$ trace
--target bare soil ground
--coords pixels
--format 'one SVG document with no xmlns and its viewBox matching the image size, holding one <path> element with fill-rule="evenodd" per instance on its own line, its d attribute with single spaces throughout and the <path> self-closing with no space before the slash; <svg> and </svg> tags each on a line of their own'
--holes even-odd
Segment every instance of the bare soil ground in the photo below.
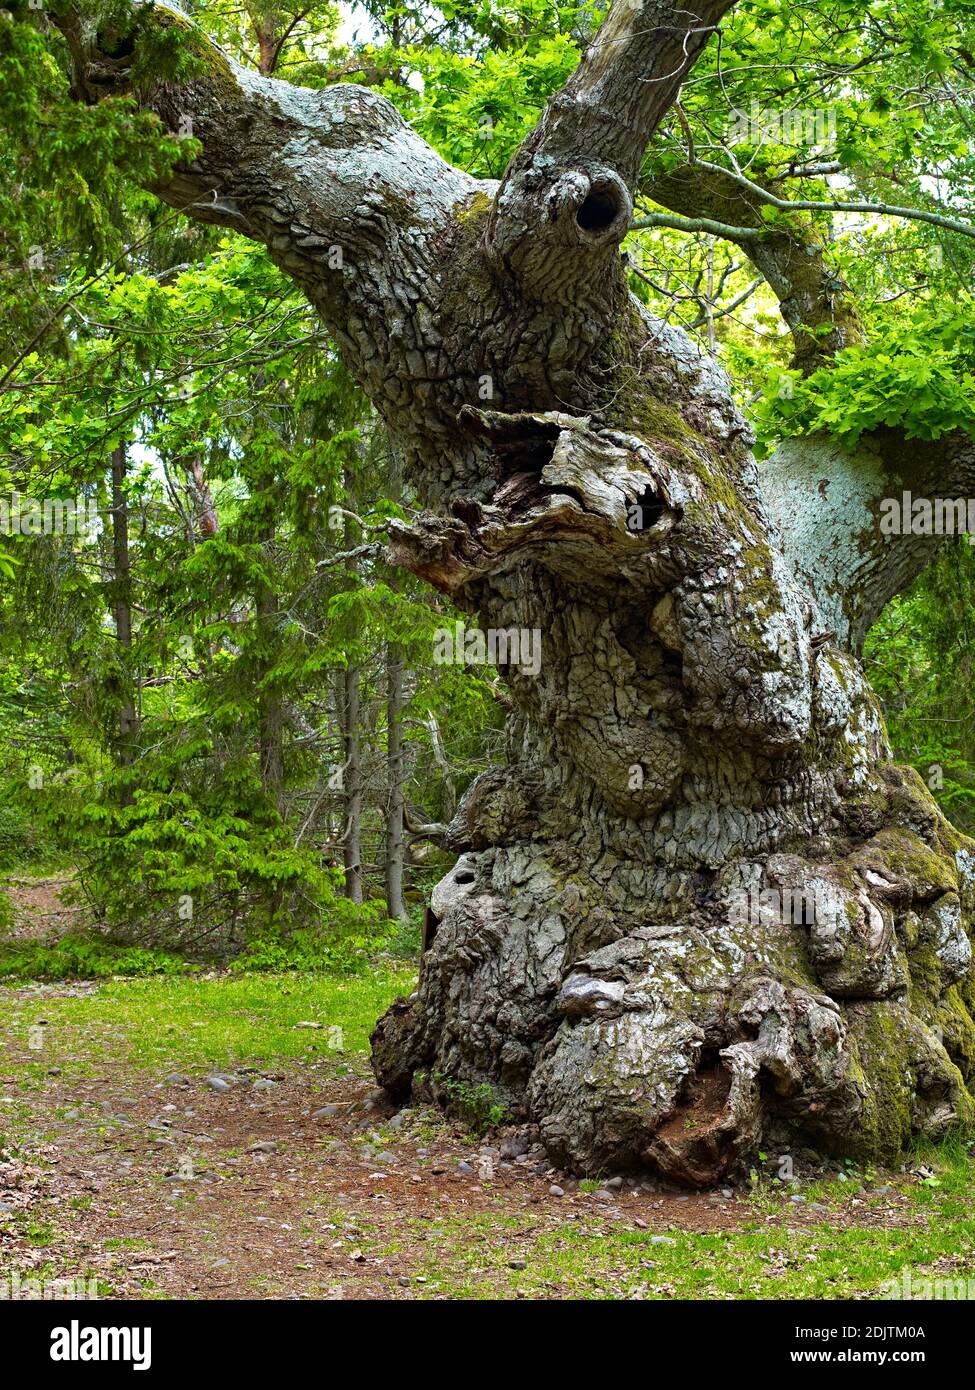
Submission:
<svg viewBox="0 0 975 1390">
<path fill-rule="evenodd" d="M 65 901 L 65 892 L 73 882 L 72 875 L 57 874 L 46 877 L 8 877 L 4 884 L 4 891 L 12 912 L 12 920 L 5 932 L 7 939 L 24 940 L 50 936 L 57 937 L 75 928 L 83 917 L 82 909 Z"/>
<path fill-rule="evenodd" d="M 560 1239 L 628 1231 L 672 1245 L 675 1232 L 712 1233 L 765 1225 L 797 1233 L 823 1222 L 824 1206 L 780 1204 L 774 1212 L 759 1213 L 748 1191 L 687 1194 L 646 1189 L 632 1180 L 591 1193 L 552 1169 L 538 1151 L 501 1158 L 496 1142 L 480 1141 L 422 1107 L 391 1116 L 379 1109 L 365 1060 L 321 1059 L 270 1070 L 223 1073 L 228 1089 L 217 1091 L 206 1075 L 154 1077 L 116 1065 L 104 1074 L 66 1080 L 54 1066 L 29 1090 L 18 1089 L 18 1062 L 37 1060 L 9 1037 L 0 1056 L 0 1135 L 4 1112 L 16 1114 L 19 1139 L 0 1167 L 0 1267 L 49 1278 L 94 1273 L 109 1296 L 217 1299 L 263 1297 L 383 1299 L 438 1296 L 440 1272 L 463 1244 L 462 1291 L 473 1280 L 474 1296 L 519 1296 L 518 1273 L 535 1259 L 541 1241 L 554 1267 Z M 908 1191 L 890 1187 L 878 1206 L 852 1195 L 828 1220 L 884 1228 L 917 1220 Z M 629 1273 L 622 1267 L 614 1290 L 612 1269 L 599 1272 L 608 1296 L 627 1296 Z M 576 1277 L 547 1279 L 543 1297 L 571 1297 Z M 5 1008 L 38 996 L 35 987 L 3 990 Z M 90 986 L 44 986 L 51 999 Z"/>
</svg>

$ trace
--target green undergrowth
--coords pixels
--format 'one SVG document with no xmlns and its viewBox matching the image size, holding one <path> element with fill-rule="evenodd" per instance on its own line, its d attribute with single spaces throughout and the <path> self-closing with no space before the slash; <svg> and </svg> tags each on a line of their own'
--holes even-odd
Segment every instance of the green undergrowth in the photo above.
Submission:
<svg viewBox="0 0 975 1390">
<path fill-rule="evenodd" d="M 196 968 L 179 957 L 162 951 L 135 947 L 117 946 L 98 937 L 73 934 L 54 942 L 31 940 L 13 940 L 0 943 L 0 975 L 20 980 L 50 981 L 76 979 L 101 979 L 117 976 L 139 977 L 152 975 L 185 973 Z"/>
</svg>

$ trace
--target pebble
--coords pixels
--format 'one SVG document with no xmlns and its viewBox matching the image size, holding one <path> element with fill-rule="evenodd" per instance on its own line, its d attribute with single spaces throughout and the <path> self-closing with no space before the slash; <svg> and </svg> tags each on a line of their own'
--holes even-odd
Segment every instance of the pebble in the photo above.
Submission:
<svg viewBox="0 0 975 1390">
<path fill-rule="evenodd" d="M 666 1245 L 673 1246 L 677 1244 L 676 1240 L 667 1236 L 659 1235 L 654 1235 L 650 1237 L 650 1243 L 658 1245 Z"/>
<path fill-rule="evenodd" d="M 341 1107 L 335 1104 L 329 1103 L 313 1111 L 310 1118 L 317 1119 L 332 1118 L 340 1113 Z"/>
<path fill-rule="evenodd" d="M 253 1083 L 252 1089 L 257 1090 L 268 1090 L 276 1088 L 277 1083 L 271 1080 L 264 1078 L 260 1078 Z"/>
<path fill-rule="evenodd" d="M 612 1190 L 617 1190 L 623 1187 L 623 1179 L 620 1175 L 609 1179 L 605 1183 L 605 1188 Z"/>
<path fill-rule="evenodd" d="M 522 1270 L 526 1268 L 526 1261 L 521 1259 L 513 1259 L 508 1262 L 510 1268 L 517 1270 Z"/>
<path fill-rule="evenodd" d="M 220 1092 L 228 1091 L 231 1087 L 230 1083 L 223 1078 L 218 1076 L 212 1076 L 207 1078 L 207 1085 L 215 1091 Z"/>
<path fill-rule="evenodd" d="M 554 1183 L 549 1189 L 550 1195 L 554 1197 L 561 1197 L 565 1195 L 562 1187 Z"/>
<path fill-rule="evenodd" d="M 501 1157 L 508 1159 L 517 1159 L 526 1155 L 530 1147 L 529 1140 L 524 1136 L 513 1136 L 503 1141 L 500 1150 Z"/>
<path fill-rule="evenodd" d="M 466 1175 L 473 1175 L 475 1170 L 471 1164 L 461 1159 L 457 1165 L 458 1171 Z M 445 1171 L 441 1168 L 435 1167 L 431 1170 L 436 1173 Z"/>
</svg>

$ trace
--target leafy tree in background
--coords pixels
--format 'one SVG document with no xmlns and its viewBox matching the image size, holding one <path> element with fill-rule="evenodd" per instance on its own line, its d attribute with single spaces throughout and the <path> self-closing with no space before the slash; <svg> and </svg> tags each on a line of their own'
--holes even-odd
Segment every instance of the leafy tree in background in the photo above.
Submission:
<svg viewBox="0 0 975 1390">
<path fill-rule="evenodd" d="M 12 852 L 61 853 L 77 865 L 82 892 L 95 917 L 125 939 L 223 955 L 253 940 L 326 923 L 325 937 L 373 932 L 383 914 L 385 767 L 370 755 L 362 767 L 369 903 L 358 916 L 340 907 L 348 886 L 342 864 L 347 822 L 342 721 L 334 683 L 351 664 L 362 665 L 362 717 L 372 716 L 383 677 L 373 657 L 397 633 L 407 658 L 435 614 L 387 582 L 375 537 L 387 513 L 384 435 L 295 292 L 254 247 L 176 221 L 139 192 L 118 195 L 100 155 L 86 177 L 104 175 L 119 225 L 101 227 L 108 264 L 92 271 L 93 221 L 80 221 L 55 262 L 45 211 L 32 223 L 26 201 L 13 209 L 23 247 L 47 245 L 42 257 L 22 255 L 34 313 L 8 348 L 9 389 L 2 398 L 7 492 L 88 499 L 104 523 L 95 543 L 14 535 L 4 544 L 9 574 L 4 626 L 11 722 L 29 708 L 33 716 L 7 779 Z M 400 776 L 422 804 L 421 822 L 439 813 L 439 780 L 421 772 L 438 683 L 402 674 Z M 372 499 L 362 530 L 342 491 L 350 473 Z M 478 763 L 484 696 L 459 706 L 475 723 L 466 776 Z M 128 541 L 128 580 L 117 575 L 112 543 L 124 523 Z M 369 537 L 363 564 L 336 562 L 336 553 Z M 39 716 L 53 702 L 58 738 Z M 121 590 L 131 640 L 120 641 Z M 37 175 L 37 161 L 25 155 L 24 174 Z M 401 833 L 398 853 L 405 859 L 412 841 Z M 407 915 L 401 889 L 392 915 Z"/>
</svg>

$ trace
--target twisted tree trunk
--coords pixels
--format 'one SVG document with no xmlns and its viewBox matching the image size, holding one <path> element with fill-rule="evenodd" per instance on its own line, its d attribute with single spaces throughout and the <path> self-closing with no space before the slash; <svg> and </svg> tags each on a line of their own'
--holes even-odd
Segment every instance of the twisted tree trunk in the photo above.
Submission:
<svg viewBox="0 0 975 1390">
<path fill-rule="evenodd" d="M 922 453 L 891 432 L 848 460 L 825 440 L 793 442 L 759 473 L 725 375 L 679 331 L 654 320 L 629 296 L 618 247 L 629 225 L 643 150 L 729 0 L 694 0 L 693 11 L 655 0 L 616 3 L 598 37 L 496 187 L 449 168 L 376 93 L 347 85 L 310 93 L 243 73 L 201 42 L 203 73 L 180 89 L 161 85 L 152 104 L 172 126 L 189 110 L 204 153 L 159 193 L 177 206 L 261 240 L 318 307 L 357 378 L 384 417 L 422 514 L 393 528 L 392 557 L 452 596 L 484 631 L 540 634 L 542 659 L 503 665 L 513 701 L 506 766 L 482 776 L 467 793 L 444 839 L 461 857 L 436 892 L 418 993 L 395 1004 L 373 1034 L 377 1077 L 400 1098 L 420 1083 L 443 1097 L 446 1079 L 491 1084 L 515 1113 L 536 1122 L 553 1159 L 579 1171 L 648 1166 L 682 1183 L 710 1183 L 761 1141 L 889 1160 L 913 1134 L 939 1134 L 972 1111 L 975 1039 L 968 925 L 975 889 L 975 847 L 946 824 L 917 775 L 892 765 L 878 706 L 856 659 L 863 633 L 884 602 L 926 563 L 932 542 L 883 543 L 875 521 L 879 499 L 922 478 L 946 490 L 972 466 L 971 442 L 955 439 Z M 810 314 L 834 302 L 797 278 L 795 246 L 762 246 L 766 272 L 808 357 Z M 129 51 L 111 53 L 68 25 L 82 96 L 124 87 Z M 186 23 L 157 5 L 152 23 Z M 850 315 L 835 343 L 857 330 Z"/>
</svg>

